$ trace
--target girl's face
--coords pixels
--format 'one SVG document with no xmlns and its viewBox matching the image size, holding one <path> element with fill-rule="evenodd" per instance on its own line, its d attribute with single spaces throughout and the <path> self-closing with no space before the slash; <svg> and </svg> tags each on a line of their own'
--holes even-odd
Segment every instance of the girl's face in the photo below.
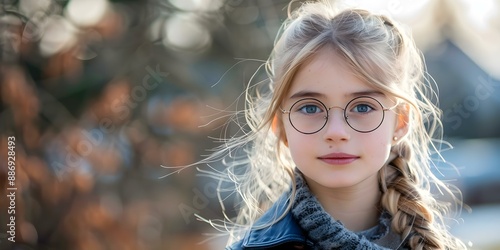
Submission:
<svg viewBox="0 0 500 250">
<path fill-rule="evenodd" d="M 390 109 L 396 104 L 383 94 L 356 77 L 344 62 L 332 49 L 324 48 L 299 69 L 292 82 L 290 91 L 283 101 L 282 108 L 285 112 L 282 117 L 288 146 L 294 161 L 297 166 L 305 176 L 310 186 L 320 186 L 332 189 L 354 187 L 360 185 L 378 185 L 377 173 L 389 158 L 394 136 L 401 137 L 404 130 L 397 123 L 397 114 Z M 348 124 L 344 118 L 343 110 L 350 101 L 359 96 L 367 96 L 372 98 L 355 99 L 346 110 L 350 118 Z M 326 111 L 329 115 L 325 126 L 315 133 L 306 134 L 299 132 L 296 128 L 301 129 L 305 132 L 313 132 L 320 128 Z M 372 129 L 379 124 L 378 128 L 371 132 L 361 133 L 351 128 L 349 124 L 358 129 L 364 131 Z M 378 100 L 387 111 L 381 111 L 382 107 L 376 105 Z M 305 98 L 315 98 L 304 102 L 297 102 Z M 328 111 L 317 100 L 321 101 L 327 108 L 334 107 Z M 382 119 L 380 112 L 383 112 L 383 121 L 380 125 Z"/>
</svg>

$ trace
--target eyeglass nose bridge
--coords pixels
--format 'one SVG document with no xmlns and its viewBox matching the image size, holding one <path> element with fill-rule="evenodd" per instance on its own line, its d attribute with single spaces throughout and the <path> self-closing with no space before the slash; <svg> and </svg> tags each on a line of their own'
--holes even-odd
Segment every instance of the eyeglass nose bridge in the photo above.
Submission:
<svg viewBox="0 0 500 250">
<path fill-rule="evenodd" d="M 342 116 L 345 123 L 350 126 L 347 120 L 348 118 L 348 117 L 345 111 L 347 109 L 340 106 L 333 106 L 331 107 L 327 107 L 327 110 L 325 118 L 326 120 L 324 127 L 327 124 L 329 119 L 330 119 L 330 115 L 329 111 L 333 109 L 340 109 L 342 112 Z"/>
<path fill-rule="evenodd" d="M 341 111 L 345 111 L 345 108 L 343 108 L 340 106 L 333 106 L 326 109 L 328 110 L 328 111 L 334 108 L 337 108 L 343 110 Z"/>
</svg>

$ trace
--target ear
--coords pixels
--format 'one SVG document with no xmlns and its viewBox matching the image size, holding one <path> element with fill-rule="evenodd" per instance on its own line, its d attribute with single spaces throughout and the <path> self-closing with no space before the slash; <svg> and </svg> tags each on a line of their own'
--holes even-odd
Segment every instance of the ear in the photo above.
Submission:
<svg viewBox="0 0 500 250">
<path fill-rule="evenodd" d="M 395 129 L 394 134 L 394 138 L 398 138 L 394 140 L 393 145 L 394 145 L 405 136 L 408 132 L 409 128 L 409 124 L 410 108 L 409 104 L 403 104 L 401 108 L 398 109 L 398 113 L 397 113 Z"/>
<path fill-rule="evenodd" d="M 285 131 L 282 128 L 282 122 L 280 118 L 276 115 L 275 115 L 272 122 L 271 127 L 271 128 L 273 132 L 279 140 L 281 140 L 288 148 L 288 144 Z"/>
</svg>

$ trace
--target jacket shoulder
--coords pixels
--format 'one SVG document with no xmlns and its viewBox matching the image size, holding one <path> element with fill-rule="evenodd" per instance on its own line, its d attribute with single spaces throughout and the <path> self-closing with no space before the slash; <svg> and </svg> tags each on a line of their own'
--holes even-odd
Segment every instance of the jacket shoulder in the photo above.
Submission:
<svg viewBox="0 0 500 250">
<path fill-rule="evenodd" d="M 245 234 L 242 240 L 235 243 L 226 249 L 230 250 L 234 250 L 250 248 L 283 249 L 289 249 L 293 246 L 303 246 L 310 245 L 301 229 L 295 221 L 292 215 L 287 209 L 289 202 L 288 195 L 286 194 L 278 199 L 260 218 L 252 226 Z"/>
</svg>

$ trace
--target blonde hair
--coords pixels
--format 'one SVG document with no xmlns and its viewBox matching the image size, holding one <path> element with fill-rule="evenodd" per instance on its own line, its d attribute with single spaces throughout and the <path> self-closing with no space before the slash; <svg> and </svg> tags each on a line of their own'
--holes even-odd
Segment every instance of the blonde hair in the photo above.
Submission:
<svg viewBox="0 0 500 250">
<path fill-rule="evenodd" d="M 460 206 L 460 200 L 454 195 L 457 190 L 438 179 L 431 171 L 433 154 L 439 155 L 442 130 L 440 111 L 433 102 L 437 99 L 431 79 L 427 79 L 422 58 L 411 37 L 403 28 L 386 16 L 373 14 L 365 10 L 355 9 L 340 10 L 328 2 L 307 2 L 292 12 L 289 4 L 289 18 L 284 22 L 275 42 L 274 50 L 265 65 L 269 79 L 247 88 L 245 115 L 248 128 L 243 136 L 230 138 L 212 155 L 205 162 L 223 158 L 243 148 L 246 156 L 238 159 L 224 158 L 228 167 L 226 173 L 217 173 L 220 180 L 233 180 L 242 203 L 238 216 L 232 225 L 236 228 L 250 225 L 281 195 L 292 187 L 294 165 L 289 152 L 285 145 L 286 141 L 279 108 L 290 87 L 292 79 L 299 68 L 319 50 L 325 47 L 333 48 L 344 60 L 359 78 L 398 101 L 398 110 L 407 116 L 408 133 L 392 149 L 393 157 L 379 172 L 380 187 L 383 194 L 379 205 L 392 215 L 392 230 L 401 235 L 411 249 L 457 249 L 466 248 L 462 242 L 450 234 L 446 228 L 444 218 L 452 204 Z M 431 193 L 431 188 L 436 188 L 444 194 L 452 197 L 452 203 L 439 202 Z M 295 194 L 293 189 L 290 196 L 292 202 Z M 277 220 L 285 215 L 277 215 Z"/>
</svg>

